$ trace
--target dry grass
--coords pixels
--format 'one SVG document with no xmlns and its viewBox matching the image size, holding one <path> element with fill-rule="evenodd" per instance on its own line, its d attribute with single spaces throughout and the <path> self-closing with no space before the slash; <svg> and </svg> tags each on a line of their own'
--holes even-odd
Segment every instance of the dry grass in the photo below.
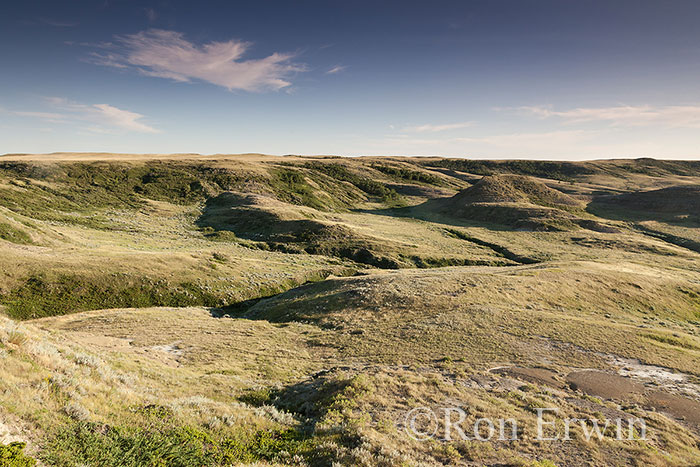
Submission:
<svg viewBox="0 0 700 467">
<path fill-rule="evenodd" d="M 0 441 L 30 440 L 29 452 L 54 465 L 90 464 L 95 460 L 69 446 L 83 445 L 112 460 L 125 454 L 114 447 L 156 439 L 165 446 L 190 446 L 194 452 L 176 451 L 185 460 L 205 444 L 210 450 L 191 465 L 216 465 L 236 447 L 235 463 L 253 465 L 453 465 L 693 465 L 700 462 L 698 427 L 669 410 L 654 412 L 638 404 L 575 392 L 563 383 L 572 371 L 591 368 L 638 377 L 620 365 L 655 365 L 683 382 L 638 381 L 647 388 L 697 400 L 700 354 L 699 253 L 688 246 L 699 239 L 693 219 L 640 218 L 621 211 L 571 208 L 605 194 L 699 182 L 692 166 L 677 163 L 612 161 L 568 164 L 361 158 L 347 159 L 261 156 L 120 156 L 61 154 L 39 156 L 3 156 L 0 162 L 21 161 L 32 168 L 20 177 L 0 176 L 0 223 L 10 226 L 0 241 L 0 291 L 6 314 L 24 318 L 70 313 L 17 323 L 0 314 Z M 399 419 L 406 410 L 419 405 L 438 407 L 448 404 L 470 408 L 468 418 L 514 416 L 531 433 L 537 406 L 559 407 L 559 417 L 625 413 L 645 418 L 654 436 L 646 443 L 583 440 L 579 432 L 571 444 L 544 444 L 529 437 L 513 443 L 417 442 L 406 437 Z M 607 233 L 577 227 L 557 232 L 518 231 L 502 219 L 470 219 L 434 209 L 444 199 L 478 181 L 481 174 L 500 170 L 526 182 L 517 203 L 563 204 L 577 216 L 615 228 Z M 241 192 L 260 219 L 277 219 L 253 228 L 232 227 L 233 204 L 207 212 L 207 206 L 223 192 Z M 402 269 L 376 269 L 342 252 L 340 246 L 358 245 Z M 125 191 L 89 163 L 105 164 L 108 159 L 139 191 Z M 495 373 L 488 370 L 515 365 L 526 370 Z M 547 381 L 523 377 L 539 372 L 554 375 Z M 504 266 L 439 266 L 451 264 L 499 264 Z"/>
<path fill-rule="evenodd" d="M 337 279 L 295 290 L 258 304 L 249 309 L 246 316 L 278 322 L 307 321 L 339 332 L 326 336 L 325 344 L 338 349 L 350 358 L 398 363 L 428 363 L 444 357 L 463 360 L 481 369 L 504 362 L 532 365 L 545 360 L 559 365 L 599 366 L 600 359 L 596 352 L 616 354 L 697 374 L 698 344 L 698 302 L 682 290 L 693 287 L 693 283 L 667 273 L 666 278 L 655 277 L 659 271 L 633 264 L 610 266 L 578 262 L 508 268 L 480 268 L 374 274 L 366 277 Z M 674 333 L 694 344 L 683 346 L 653 343 L 646 336 L 653 329 Z"/>
</svg>

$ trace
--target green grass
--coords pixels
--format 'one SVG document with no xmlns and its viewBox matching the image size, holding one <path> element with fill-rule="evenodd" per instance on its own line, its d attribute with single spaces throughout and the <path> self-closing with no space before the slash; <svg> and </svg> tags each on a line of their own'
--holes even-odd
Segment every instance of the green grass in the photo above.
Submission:
<svg viewBox="0 0 700 467">
<path fill-rule="evenodd" d="M 512 264 L 506 261 L 500 261 L 496 259 L 492 260 L 485 260 L 465 258 L 445 257 L 432 257 L 413 255 L 409 256 L 401 255 L 401 257 L 413 263 L 415 267 L 424 269 L 431 268 L 438 268 L 456 266 L 507 266 Z"/>
<path fill-rule="evenodd" d="M 330 206 L 316 195 L 316 190 L 312 186 L 308 184 L 305 177 L 301 172 L 286 168 L 272 171 L 272 185 L 278 198 L 283 201 L 294 204 L 306 206 L 321 210 L 328 210 Z"/>
<path fill-rule="evenodd" d="M 683 339 L 668 335 L 662 334 L 648 333 L 644 333 L 643 336 L 652 340 L 673 346 L 691 350 L 700 350 L 700 346 Z"/>
<path fill-rule="evenodd" d="M 514 161 L 484 161 L 464 159 L 443 159 L 436 161 L 426 161 L 423 165 L 441 167 L 481 175 L 488 175 L 504 173 L 542 177 L 557 180 L 571 180 L 576 177 L 595 173 L 595 169 L 581 163 L 571 162 L 539 161 L 520 160 Z"/>
<path fill-rule="evenodd" d="M 28 277 L 24 283 L 0 298 L 0 302 L 6 305 L 7 315 L 15 319 L 30 319 L 96 309 L 162 306 L 180 307 L 189 306 L 221 306 L 225 305 L 221 297 L 205 290 L 193 283 L 186 282 L 173 284 L 163 279 L 157 280 L 123 274 L 110 274 L 102 276 L 88 276 L 61 274 L 54 276 L 41 273 Z"/>
<path fill-rule="evenodd" d="M 393 205 L 401 205 L 401 196 L 394 190 L 382 183 L 365 176 L 360 175 L 350 170 L 344 165 L 336 163 L 330 163 L 311 162 L 304 166 L 316 172 L 322 173 L 336 180 L 350 183 L 368 195 L 376 198 L 383 202 Z"/>
<path fill-rule="evenodd" d="M 251 183 L 272 191 L 280 200 L 328 210 L 327 202 L 317 197 L 313 188 L 307 184 L 300 170 L 268 168 L 269 178 L 261 174 L 227 169 L 204 164 L 183 164 L 152 161 L 143 163 L 125 164 L 105 162 L 64 164 L 45 167 L 22 163 L 0 163 L 0 179 L 13 180 L 12 187 L 0 187 L 0 204 L 14 211 L 37 219 L 70 222 L 80 222 L 80 216 L 68 215 L 72 213 L 89 214 L 105 208 L 136 209 L 142 207 L 144 198 L 188 205 L 200 203 L 222 192 L 240 190 Z"/>
<path fill-rule="evenodd" d="M 7 223 L 0 222 L 0 239 L 8 241 L 17 244 L 28 244 L 32 243 L 31 237 L 24 231 L 11 225 Z"/>
<path fill-rule="evenodd" d="M 401 181 L 417 182 L 437 186 L 447 186 L 443 179 L 435 175 L 423 171 L 413 170 L 403 167 L 390 166 L 386 165 L 372 164 L 371 167 L 372 168 Z"/>
<path fill-rule="evenodd" d="M 276 391 L 270 388 L 260 388 L 256 389 L 251 389 L 246 391 L 238 397 L 238 400 L 244 403 L 248 404 L 252 406 L 259 407 L 265 405 L 271 405 L 275 397 Z"/>
<path fill-rule="evenodd" d="M 112 426 L 92 423 L 80 423 L 69 425 L 50 439 L 41 457 L 43 461 L 55 466 L 96 465 L 135 467 L 151 466 L 194 467 L 228 465 L 261 461 L 284 461 L 296 456 L 310 458 L 313 446 L 311 436 L 295 429 L 261 430 L 237 438 L 225 437 L 191 426 L 172 426 L 167 419 L 145 427 Z"/>
</svg>

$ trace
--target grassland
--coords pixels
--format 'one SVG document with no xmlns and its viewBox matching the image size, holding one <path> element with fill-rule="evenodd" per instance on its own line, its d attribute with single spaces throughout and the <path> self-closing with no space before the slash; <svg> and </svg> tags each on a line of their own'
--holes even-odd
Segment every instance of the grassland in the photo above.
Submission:
<svg viewBox="0 0 700 467">
<path fill-rule="evenodd" d="M 366 158 L 242 156 L 58 154 L 0 156 L 0 465 L 54 465 L 511 465 L 515 466 L 700 465 L 700 225 L 697 216 L 700 163 L 650 160 L 581 162 L 483 161 L 430 158 Z M 648 440 L 589 439 L 575 426 L 571 442 L 546 443 L 528 435 L 514 441 L 416 440 L 407 435 L 403 415 L 416 406 L 467 408 L 467 426 L 480 418 L 517 418 L 526 434 L 535 431 L 537 407 L 557 408 L 556 422 L 565 418 L 638 417 L 647 422 Z"/>
</svg>

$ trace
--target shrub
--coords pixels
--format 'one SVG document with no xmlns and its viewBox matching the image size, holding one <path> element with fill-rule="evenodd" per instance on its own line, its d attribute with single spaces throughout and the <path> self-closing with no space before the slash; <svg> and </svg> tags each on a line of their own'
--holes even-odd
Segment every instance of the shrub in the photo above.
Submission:
<svg viewBox="0 0 700 467">
<path fill-rule="evenodd" d="M 26 446 L 26 443 L 18 442 L 14 442 L 7 445 L 0 444 L 0 467 L 30 467 L 36 465 L 36 460 L 30 457 L 25 455 L 23 451 Z"/>
<path fill-rule="evenodd" d="M 290 169 L 283 169 L 278 171 L 273 171 L 273 177 L 271 181 L 272 187 L 279 199 L 294 204 L 307 206 L 321 210 L 326 210 L 327 206 L 320 200 L 316 197 L 314 188 L 309 185 L 301 172 Z"/>
<path fill-rule="evenodd" d="M 261 388 L 259 389 L 252 389 L 247 391 L 238 397 L 238 400 L 249 405 L 257 407 L 270 404 L 275 396 L 273 392 L 270 388 Z"/>
<path fill-rule="evenodd" d="M 42 458 L 46 463 L 54 465 L 84 465 L 156 466 L 189 467 L 215 465 L 227 465 L 260 461 L 277 461 L 293 456 L 310 457 L 313 445 L 311 436 L 295 429 L 258 431 L 248 437 L 240 439 L 229 438 L 217 439 L 207 432 L 188 426 L 170 427 L 165 424 L 152 424 L 148 428 L 136 427 L 115 427 L 90 423 L 78 423 L 62 430 L 48 444 Z"/>
<path fill-rule="evenodd" d="M 90 415 L 89 411 L 79 403 L 74 401 L 69 403 L 65 406 L 63 410 L 67 415 L 73 419 L 80 421 L 85 421 L 89 419 Z"/>
<path fill-rule="evenodd" d="M 432 185 L 443 186 L 446 185 L 441 178 L 435 175 L 428 173 L 409 169 L 401 167 L 378 165 L 371 165 L 372 168 L 386 174 L 401 180 L 414 181 Z"/>
</svg>

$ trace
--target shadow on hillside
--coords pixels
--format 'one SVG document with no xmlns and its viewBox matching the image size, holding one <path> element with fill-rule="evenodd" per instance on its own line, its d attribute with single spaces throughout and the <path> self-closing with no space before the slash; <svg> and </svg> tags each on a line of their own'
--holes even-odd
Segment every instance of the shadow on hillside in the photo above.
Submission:
<svg viewBox="0 0 700 467">
<path fill-rule="evenodd" d="M 656 221 L 681 227 L 700 228 L 700 216 L 694 212 L 668 212 L 652 211 L 641 209 L 631 209 L 628 207 L 620 206 L 610 202 L 612 196 L 604 196 L 595 198 L 587 205 L 586 210 L 588 213 L 604 219 L 619 221 L 630 222 Z"/>
<path fill-rule="evenodd" d="M 262 300 L 273 297 L 280 294 L 276 293 L 274 294 L 251 299 L 244 300 L 220 307 L 212 308 L 208 311 L 213 318 L 240 318 L 250 308 Z"/>
<path fill-rule="evenodd" d="M 672 195 L 683 195 L 683 189 L 677 190 L 672 186 L 671 189 L 664 189 L 645 192 L 626 193 L 621 195 L 601 196 L 593 199 L 586 208 L 587 212 L 601 218 L 630 223 L 640 233 L 695 252 L 700 252 L 700 242 L 690 238 L 670 232 L 662 227 L 655 227 L 644 222 L 653 221 L 670 226 L 691 229 L 700 229 L 700 217 L 697 212 L 698 199 L 689 199 L 679 196 L 675 200 Z M 651 196 L 662 194 L 655 199 Z"/>
<path fill-rule="evenodd" d="M 478 227 L 493 231 L 516 231 L 517 229 L 511 226 L 495 223 L 455 217 L 446 213 L 445 202 L 449 197 L 428 200 L 418 205 L 402 207 L 379 209 L 372 210 L 366 209 L 359 209 L 352 211 L 365 214 L 402 218 L 410 218 L 451 227 Z"/>
<path fill-rule="evenodd" d="M 656 220 L 661 222 L 686 224 L 689 222 L 697 224 L 700 220 L 700 185 L 677 185 L 664 188 L 652 190 L 627 192 L 613 195 L 596 196 L 588 206 L 588 211 L 600 216 L 626 221 Z"/>
<path fill-rule="evenodd" d="M 329 310 L 335 310 L 359 299 L 358 291 L 341 289 L 333 290 L 337 285 L 336 281 L 326 276 L 323 280 L 310 280 L 301 284 L 276 292 L 255 298 L 240 301 L 220 307 L 210 309 L 210 315 L 215 318 L 242 318 L 252 320 L 267 321 L 271 323 L 282 323 L 298 321 L 309 323 L 316 323 L 327 314 Z M 260 313 L 248 313 L 254 306 L 265 300 L 271 300 L 270 304 Z M 277 298 L 285 294 L 292 294 L 291 300 L 283 301 Z"/>
<path fill-rule="evenodd" d="M 339 222 L 310 219 L 284 219 L 275 213 L 254 205 L 241 205 L 240 196 L 224 194 L 207 201 L 202 214 L 195 224 L 204 230 L 205 237 L 211 240 L 235 241 L 250 247 L 293 254 L 313 254 L 340 258 L 383 269 L 424 268 L 452 266 L 499 265 L 485 260 L 468 258 L 452 258 L 425 256 L 403 249 L 401 243 L 382 237 L 365 234 L 346 224 Z M 401 207 L 398 211 L 389 209 L 385 210 L 396 218 L 404 215 Z M 372 215 L 378 215 L 379 211 L 368 210 L 363 212 Z"/>
</svg>

